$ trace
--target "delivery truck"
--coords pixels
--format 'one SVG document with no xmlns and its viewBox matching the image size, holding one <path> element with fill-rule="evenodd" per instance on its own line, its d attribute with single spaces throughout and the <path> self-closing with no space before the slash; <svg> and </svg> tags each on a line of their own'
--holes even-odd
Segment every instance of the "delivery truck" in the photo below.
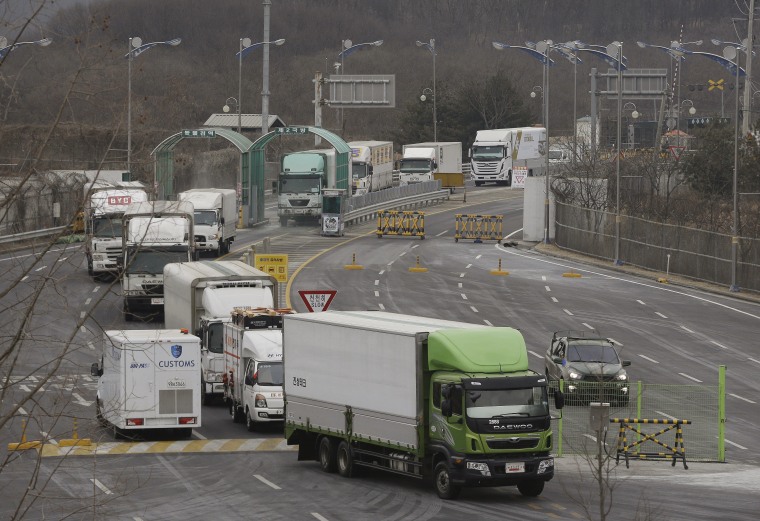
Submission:
<svg viewBox="0 0 760 521">
<path fill-rule="evenodd" d="M 367 193 L 393 187 L 393 143 L 388 141 L 355 141 L 347 143 L 351 149 L 352 195 L 363 195 Z"/>
<path fill-rule="evenodd" d="M 282 424 L 283 417 L 282 319 L 283 315 L 293 312 L 288 309 L 261 309 L 236 309 L 231 314 L 232 320 L 224 325 L 225 335 L 225 397 L 233 422 L 239 423 L 244 421 L 249 431 L 254 431 L 258 425 L 275 423 Z"/>
<path fill-rule="evenodd" d="M 294 152 L 285 154 L 281 158 L 281 168 L 278 179 L 278 216 L 281 226 L 286 226 L 289 219 L 318 221 L 322 214 L 322 193 L 324 189 L 332 189 L 337 188 L 337 170 L 335 148 Z"/>
<path fill-rule="evenodd" d="M 208 188 L 199 188 L 185 191 L 178 194 L 178 200 L 192 202 L 194 210 L 194 224 L 195 248 L 200 253 L 207 252 L 216 257 L 230 252 L 231 244 L 235 239 L 238 216 L 236 193 L 234 189 Z"/>
<path fill-rule="evenodd" d="M 164 268 L 164 324 L 166 328 L 186 328 L 201 339 L 201 361 L 199 369 L 202 389 L 201 399 L 203 404 L 207 404 L 214 398 L 221 398 L 224 393 L 223 378 L 224 370 L 224 324 L 231 321 L 231 312 L 237 307 L 276 307 L 278 292 L 275 278 L 241 261 L 197 261 L 167 264 Z"/>
<path fill-rule="evenodd" d="M 499 185 L 511 186 L 513 170 L 516 166 L 527 168 L 530 177 L 533 169 L 542 167 L 542 151 L 546 144 L 546 129 L 542 127 L 521 127 L 523 128 L 491 129 L 477 131 L 475 140 L 472 145 L 469 154 L 471 161 L 471 177 L 474 181 L 476 186 L 480 186 L 487 182 L 493 182 Z"/>
<path fill-rule="evenodd" d="M 357 466 L 376 468 L 418 478 L 431 478 L 440 498 L 455 499 L 463 486 L 516 486 L 524 496 L 538 496 L 554 474 L 553 446 L 547 376 L 529 370 L 525 341 L 519 330 L 375 311 L 328 311 L 283 316 L 283 353 L 285 392 L 285 434 L 288 444 L 298 445 L 298 460 L 317 460 L 324 471 L 350 477 Z M 562 408 L 564 396 L 557 391 L 554 406 Z"/>
<path fill-rule="evenodd" d="M 462 173 L 462 142 L 424 142 L 426 143 L 408 144 L 403 146 L 403 152 L 399 167 L 399 186 L 434 180 L 434 173 Z"/>
<path fill-rule="evenodd" d="M 113 428 L 118 436 L 143 431 L 170 430 L 182 437 L 190 437 L 193 428 L 201 427 L 200 378 L 198 370 L 200 363 L 200 339 L 184 330 L 170 329 L 152 330 L 105 330 L 100 362 L 92 363 L 91 374 L 98 378 L 95 406 L 97 419 L 103 425 Z"/>
</svg>

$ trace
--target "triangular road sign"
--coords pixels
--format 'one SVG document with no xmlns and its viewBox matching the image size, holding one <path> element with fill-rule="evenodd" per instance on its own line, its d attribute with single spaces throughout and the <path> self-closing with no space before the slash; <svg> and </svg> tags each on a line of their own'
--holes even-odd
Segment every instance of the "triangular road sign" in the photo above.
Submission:
<svg viewBox="0 0 760 521">
<path fill-rule="evenodd" d="M 669 148 L 674 158 L 678 161 L 686 147 L 684 146 L 670 146 Z"/>
<path fill-rule="evenodd" d="M 319 312 L 327 310 L 337 293 L 337 290 L 299 290 L 298 292 L 306 306 L 309 312 Z"/>
</svg>

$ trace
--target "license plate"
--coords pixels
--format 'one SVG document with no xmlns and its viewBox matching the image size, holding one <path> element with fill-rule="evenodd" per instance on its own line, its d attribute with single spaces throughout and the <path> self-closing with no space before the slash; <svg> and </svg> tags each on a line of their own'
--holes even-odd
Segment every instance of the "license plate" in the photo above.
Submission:
<svg viewBox="0 0 760 521">
<path fill-rule="evenodd" d="M 164 298 L 151 298 L 151 305 L 164 305 Z"/>
<path fill-rule="evenodd" d="M 508 473 L 524 473 L 525 471 L 525 464 L 522 462 L 518 463 L 510 463 L 506 464 L 505 468 L 505 472 Z"/>
</svg>

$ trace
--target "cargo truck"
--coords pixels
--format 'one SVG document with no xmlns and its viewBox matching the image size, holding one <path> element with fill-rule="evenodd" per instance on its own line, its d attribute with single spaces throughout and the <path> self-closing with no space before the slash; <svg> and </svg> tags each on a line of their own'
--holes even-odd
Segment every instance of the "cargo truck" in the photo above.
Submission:
<svg viewBox="0 0 760 521">
<path fill-rule="evenodd" d="M 320 149 L 284 154 L 281 159 L 281 168 L 278 180 L 278 216 L 281 226 L 286 226 L 289 219 L 309 220 L 318 221 L 322 214 L 322 191 L 327 188 L 336 188 L 336 178 L 337 174 L 335 149 Z"/>
<path fill-rule="evenodd" d="M 145 186 L 139 182 L 102 182 L 92 183 L 84 213 L 85 252 L 89 276 L 98 277 L 104 274 L 117 273 L 119 261 L 123 254 L 122 218 L 126 208 L 132 203 L 145 202 L 149 199 Z"/>
<path fill-rule="evenodd" d="M 113 428 L 117 436 L 143 431 L 171 430 L 183 437 L 190 437 L 193 428 L 201 427 L 200 380 L 198 369 L 200 362 L 200 339 L 186 331 L 161 329 L 157 330 L 108 330 L 104 332 L 104 339 L 100 362 L 92 363 L 91 374 L 98 378 L 96 401 L 96 417 L 101 424 Z"/>
<path fill-rule="evenodd" d="M 386 141 L 355 141 L 347 143 L 351 150 L 352 188 L 352 194 L 360 195 L 392 187 L 393 183 L 393 143 Z"/>
<path fill-rule="evenodd" d="M 201 361 L 199 369 L 202 389 L 201 400 L 204 405 L 214 398 L 221 398 L 224 393 L 223 378 L 224 371 L 224 324 L 231 320 L 231 312 L 237 307 L 277 307 L 277 282 L 275 278 L 241 261 L 198 261 L 166 264 L 163 271 L 164 287 L 164 324 L 166 328 L 186 328 L 201 338 Z"/>
<path fill-rule="evenodd" d="M 193 203 L 178 201 L 152 201 L 130 204 L 125 211 L 122 222 L 124 249 L 122 276 L 123 310 L 125 321 L 132 321 L 136 312 L 153 317 L 160 316 L 164 310 L 163 275 L 164 266 L 169 263 L 187 262 L 195 259 L 193 237 Z"/>
<path fill-rule="evenodd" d="M 408 144 L 403 146 L 403 152 L 399 167 L 399 186 L 435 180 L 434 173 L 462 173 L 462 142 L 424 142 L 426 143 Z"/>
<path fill-rule="evenodd" d="M 490 129 L 477 131 L 475 140 L 470 149 L 469 154 L 471 161 L 471 177 L 474 181 L 476 186 L 480 186 L 487 182 L 493 182 L 499 185 L 511 186 L 514 166 L 527 167 L 530 176 L 533 169 L 541 167 L 542 149 L 546 144 L 546 129 L 542 127 L 524 127 L 522 128 Z"/>
<path fill-rule="evenodd" d="M 232 189 L 210 188 L 199 188 L 185 191 L 178 194 L 178 200 L 192 202 L 194 209 L 194 225 L 195 247 L 198 252 L 208 252 L 215 256 L 223 255 L 229 252 L 236 235 L 236 227 L 238 216 L 236 191 Z"/>
<path fill-rule="evenodd" d="M 231 314 L 232 320 L 224 325 L 225 335 L 225 397 L 233 422 L 238 423 L 245 421 L 248 431 L 254 431 L 257 425 L 283 422 L 282 316 L 291 310 L 259 309 L 236 309 Z"/>
<path fill-rule="evenodd" d="M 285 389 L 285 434 L 288 444 L 298 444 L 298 460 L 317 460 L 325 472 L 336 471 L 349 478 L 356 466 L 371 467 L 419 478 L 431 478 L 440 498 L 455 499 L 463 486 L 516 486 L 524 496 L 538 496 L 554 474 L 553 446 L 547 376 L 529 370 L 526 345 L 520 332 L 510 327 L 493 327 L 377 311 L 330 311 L 283 316 L 283 354 Z M 556 408 L 564 406 L 564 396 L 558 390 L 554 396 Z"/>
</svg>

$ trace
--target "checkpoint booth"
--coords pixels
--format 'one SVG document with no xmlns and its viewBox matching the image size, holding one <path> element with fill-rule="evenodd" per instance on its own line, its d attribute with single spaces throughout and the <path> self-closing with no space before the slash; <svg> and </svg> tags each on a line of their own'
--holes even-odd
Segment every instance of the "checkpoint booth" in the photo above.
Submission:
<svg viewBox="0 0 760 521">
<path fill-rule="evenodd" d="M 345 210 L 347 203 L 346 189 L 324 189 L 322 195 L 321 236 L 343 236 L 345 224 L 344 221 Z"/>
</svg>

